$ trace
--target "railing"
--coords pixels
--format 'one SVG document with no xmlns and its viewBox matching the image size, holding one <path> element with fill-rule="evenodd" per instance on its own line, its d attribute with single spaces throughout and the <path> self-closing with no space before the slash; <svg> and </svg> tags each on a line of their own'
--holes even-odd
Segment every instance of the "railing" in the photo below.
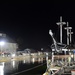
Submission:
<svg viewBox="0 0 75 75">
<path fill-rule="evenodd" d="M 53 63 L 51 58 L 51 60 L 49 60 L 48 58 L 47 63 L 48 66 L 46 72 L 42 75 L 54 75 L 59 74 L 60 75 L 66 73 L 64 72 L 65 68 L 64 70 L 65 67 L 67 70 L 67 68 L 71 70 L 72 70 L 74 66 L 74 64 L 73 66 L 74 61 L 72 61 L 72 59 L 71 55 L 59 55 L 61 56 L 57 55 L 53 55 Z M 72 72 L 68 73 L 71 74 L 71 73 Z M 72 63 L 72 68 L 71 66 Z M 72 69 L 70 69 L 71 67 Z M 56 60 L 57 59 L 59 60 Z M 61 59 L 61 60 L 60 61 L 60 59 Z M 57 63 L 57 61 L 58 61 L 58 62 Z"/>
</svg>

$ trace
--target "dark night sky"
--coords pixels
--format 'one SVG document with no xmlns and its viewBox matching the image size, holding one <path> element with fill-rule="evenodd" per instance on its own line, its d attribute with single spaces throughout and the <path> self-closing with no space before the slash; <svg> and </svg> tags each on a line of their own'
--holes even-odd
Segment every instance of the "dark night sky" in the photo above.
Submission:
<svg viewBox="0 0 75 75">
<path fill-rule="evenodd" d="M 71 2 L 69 1 L 67 2 L 27 2 L 24 4 L 25 3 L 21 4 L 23 3 L 12 4 L 8 3 L 0 4 L 0 31 L 5 33 L 13 39 L 18 40 L 16 39 L 20 39 L 24 48 L 28 48 L 27 47 L 39 49 L 39 48 L 44 47 L 50 45 L 52 40 L 51 39 L 50 35 L 49 34 L 49 29 L 52 29 L 55 34 L 56 34 L 58 27 L 56 24 L 56 22 L 58 22 L 61 15 L 63 17 L 63 21 L 67 22 L 68 21 L 71 27 L 72 25 L 73 29 L 72 31 L 75 33 L 74 27 L 75 23 L 74 24 L 75 20 L 75 2 Z M 75 37 L 75 34 L 74 35 Z"/>
</svg>

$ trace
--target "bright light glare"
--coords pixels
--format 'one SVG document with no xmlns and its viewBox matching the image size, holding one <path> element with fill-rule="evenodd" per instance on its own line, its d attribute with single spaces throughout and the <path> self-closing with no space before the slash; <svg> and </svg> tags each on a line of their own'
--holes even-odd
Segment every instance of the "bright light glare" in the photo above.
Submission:
<svg viewBox="0 0 75 75">
<path fill-rule="evenodd" d="M 73 58 L 73 55 L 70 56 Z"/>
<path fill-rule="evenodd" d="M 3 41 L 1 41 L 0 44 L 2 46 L 6 43 Z"/>
<path fill-rule="evenodd" d="M 15 54 L 12 54 L 12 57 L 15 57 Z"/>
</svg>

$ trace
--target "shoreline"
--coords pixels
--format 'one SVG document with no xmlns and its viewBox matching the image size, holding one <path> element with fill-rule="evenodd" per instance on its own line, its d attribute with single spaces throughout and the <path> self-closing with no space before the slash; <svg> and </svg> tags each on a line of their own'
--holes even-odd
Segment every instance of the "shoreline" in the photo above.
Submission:
<svg viewBox="0 0 75 75">
<path fill-rule="evenodd" d="M 19 61 L 30 58 L 37 58 L 46 57 L 43 55 L 38 55 L 40 56 L 33 55 L 35 56 L 24 55 L 26 56 L 21 55 L 19 56 L 10 57 L 12 56 L 8 57 L 10 56 L 7 57 L 7 56 L 4 57 L 0 56 L 0 62 L 4 62 L 13 61 Z"/>
</svg>

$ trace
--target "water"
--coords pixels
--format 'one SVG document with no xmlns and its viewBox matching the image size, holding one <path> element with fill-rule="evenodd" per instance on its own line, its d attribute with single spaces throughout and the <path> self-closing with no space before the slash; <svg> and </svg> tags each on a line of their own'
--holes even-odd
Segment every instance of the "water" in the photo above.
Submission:
<svg viewBox="0 0 75 75">
<path fill-rule="evenodd" d="M 14 60 L 12 60 L 10 62 L 2 62 L 2 63 L 0 63 L 0 75 L 42 75 L 45 72 L 46 69 L 46 64 L 43 64 L 43 63 L 46 63 L 46 61 L 44 60 L 45 58 L 31 58 L 29 57 L 29 58 L 22 61 L 14 61 Z M 41 65 L 38 67 L 38 65 Z M 43 65 L 42 64 L 43 64 Z M 36 68 L 37 67 L 37 68 Z"/>
</svg>

